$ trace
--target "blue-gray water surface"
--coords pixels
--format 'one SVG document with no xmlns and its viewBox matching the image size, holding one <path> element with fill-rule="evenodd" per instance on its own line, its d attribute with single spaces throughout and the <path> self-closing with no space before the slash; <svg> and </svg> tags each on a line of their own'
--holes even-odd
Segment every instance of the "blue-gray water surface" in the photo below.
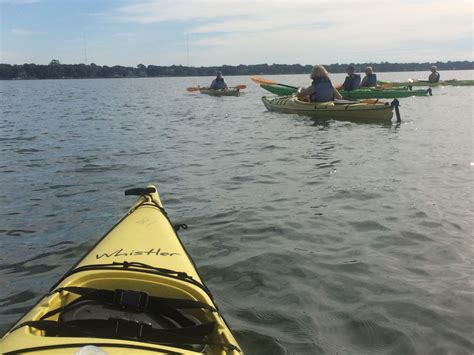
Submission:
<svg viewBox="0 0 474 355">
<path fill-rule="evenodd" d="M 180 235 L 246 354 L 473 354 L 473 183 L 473 87 L 434 87 L 433 96 L 401 99 L 402 124 L 387 125 L 332 121 L 323 122 L 296 115 L 267 112 L 259 98 L 266 93 L 246 77 L 226 77 L 230 85 L 247 84 L 242 96 L 219 98 L 185 92 L 185 87 L 208 84 L 212 78 L 166 78 L 22 81 L 0 82 L 0 331 L 6 331 L 86 250 L 123 215 L 133 200 L 122 195 L 125 188 L 156 183 L 173 222 L 188 224 L 190 228 Z M 396 80 L 428 76 L 424 73 L 379 73 L 379 79 Z M 280 82 L 299 85 L 310 84 L 307 75 L 270 77 Z M 443 78 L 473 79 L 472 71 L 442 72 Z M 341 81 L 343 75 L 334 75 L 335 81 Z"/>
</svg>

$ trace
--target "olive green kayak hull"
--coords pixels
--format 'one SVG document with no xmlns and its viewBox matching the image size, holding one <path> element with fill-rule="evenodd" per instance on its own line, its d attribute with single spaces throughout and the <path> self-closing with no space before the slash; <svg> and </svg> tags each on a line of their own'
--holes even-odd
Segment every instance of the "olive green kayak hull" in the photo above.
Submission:
<svg viewBox="0 0 474 355">
<path fill-rule="evenodd" d="M 359 102 L 349 103 L 345 102 L 340 104 L 335 102 L 317 103 L 304 102 L 294 97 L 269 97 L 263 96 L 262 100 L 266 108 L 270 111 L 298 114 L 310 116 L 316 118 L 324 119 L 347 120 L 365 122 L 390 122 L 393 115 L 393 107 L 388 103 L 379 102 L 373 103 L 367 103 Z"/>
<path fill-rule="evenodd" d="M 240 90 L 236 88 L 232 88 L 219 90 L 206 88 L 201 88 L 199 89 L 200 93 L 213 96 L 239 96 L 240 94 Z"/>
<path fill-rule="evenodd" d="M 403 98 L 415 96 L 427 96 L 431 95 L 431 89 L 422 89 L 410 90 L 407 88 L 403 88 L 401 87 L 396 89 L 377 89 L 373 88 L 361 89 L 350 91 L 339 90 L 341 95 L 346 98 L 361 99 L 386 99 Z"/>
<path fill-rule="evenodd" d="M 385 85 L 390 84 L 395 87 L 406 86 L 428 86 L 432 87 L 443 86 L 474 86 L 474 80 L 463 80 L 449 79 L 451 80 L 446 80 L 435 83 L 431 83 L 425 80 L 412 80 L 400 82 L 377 81 L 381 85 Z"/>
</svg>

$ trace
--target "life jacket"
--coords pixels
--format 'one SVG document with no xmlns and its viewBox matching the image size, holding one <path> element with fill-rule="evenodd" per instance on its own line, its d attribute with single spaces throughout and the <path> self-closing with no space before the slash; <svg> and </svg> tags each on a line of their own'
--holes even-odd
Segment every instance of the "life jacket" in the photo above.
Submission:
<svg viewBox="0 0 474 355">
<path fill-rule="evenodd" d="M 361 78 L 359 74 L 352 74 L 347 76 L 344 82 L 342 89 L 346 91 L 350 91 L 359 89 L 361 81 Z"/>
<path fill-rule="evenodd" d="M 435 83 L 439 82 L 440 78 L 440 74 L 437 72 L 430 74 L 429 80 L 431 83 Z M 433 78 L 432 76 L 433 74 Z"/>
<path fill-rule="evenodd" d="M 334 100 L 334 95 L 332 81 L 328 78 L 316 78 L 312 83 L 313 88 L 314 92 L 310 97 L 311 102 L 325 102 Z"/>
<path fill-rule="evenodd" d="M 223 78 L 215 78 L 211 85 L 211 89 L 218 89 L 216 90 L 224 89 L 225 87 L 225 82 Z"/>
<path fill-rule="evenodd" d="M 377 85 L 377 79 L 376 74 L 372 74 L 367 74 L 367 80 L 365 84 L 365 87 L 376 87 Z"/>
</svg>

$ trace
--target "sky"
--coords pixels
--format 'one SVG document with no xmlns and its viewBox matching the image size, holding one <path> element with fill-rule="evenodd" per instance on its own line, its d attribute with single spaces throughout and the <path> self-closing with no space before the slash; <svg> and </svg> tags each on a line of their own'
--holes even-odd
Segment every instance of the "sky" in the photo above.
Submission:
<svg viewBox="0 0 474 355">
<path fill-rule="evenodd" d="M 380 0 L 374 1 L 300 0 L 102 0 L 0 0 L 0 63 L 20 64 L 27 63 L 47 64 L 54 58 L 63 63 L 94 63 L 98 65 L 178 65 L 203 66 L 271 63 L 288 64 L 318 64 L 378 62 L 429 62 L 455 60 L 473 60 L 473 2 L 469 0 Z"/>
</svg>

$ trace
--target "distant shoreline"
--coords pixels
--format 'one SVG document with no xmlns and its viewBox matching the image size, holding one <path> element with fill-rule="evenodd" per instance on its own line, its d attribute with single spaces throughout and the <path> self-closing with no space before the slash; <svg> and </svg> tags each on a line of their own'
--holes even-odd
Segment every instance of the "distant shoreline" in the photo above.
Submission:
<svg viewBox="0 0 474 355">
<path fill-rule="evenodd" d="M 57 78 L 59 77 L 51 78 L 16 78 L 8 79 L 0 78 L 0 81 L 29 81 L 52 80 L 85 80 L 118 79 L 144 79 L 169 78 L 173 78 L 212 77 L 216 75 L 184 75 L 180 76 L 176 75 L 174 76 L 134 76 L 112 77 L 65 77 Z M 248 74 L 250 75 L 243 74 L 225 75 L 226 77 L 241 76 L 254 76 L 263 75 L 267 76 L 280 75 L 299 75 L 310 74 L 308 73 L 288 73 L 268 74 L 264 74 L 260 73 L 258 74 Z M 426 73 L 426 70 L 407 70 L 405 71 L 379 71 L 376 73 L 392 73 L 415 72 Z M 447 69 L 442 72 L 453 71 L 465 71 L 474 70 L 474 69 Z M 332 74 L 342 74 L 340 73 L 329 73 Z"/>
<path fill-rule="evenodd" d="M 52 60 L 49 65 L 25 64 L 18 65 L 0 64 L 0 80 L 30 80 L 53 79 L 90 79 L 109 78 L 184 77 L 201 77 L 214 76 L 218 70 L 226 76 L 276 75 L 309 74 L 313 65 L 289 64 L 264 64 L 231 66 L 227 65 L 204 67 L 192 67 L 179 65 L 165 66 L 146 65 L 140 64 L 135 67 L 115 66 L 100 66 L 93 63 L 89 64 L 62 64 L 57 60 Z M 428 72 L 432 65 L 436 65 L 439 71 L 462 70 L 474 70 L 474 61 L 450 61 L 448 62 L 420 63 L 363 63 L 351 64 L 355 66 L 357 72 L 362 72 L 365 67 L 369 66 L 373 67 L 375 72 L 381 73 L 386 72 L 411 72 L 415 71 Z M 330 73 L 345 73 L 348 63 L 324 65 Z"/>
</svg>

